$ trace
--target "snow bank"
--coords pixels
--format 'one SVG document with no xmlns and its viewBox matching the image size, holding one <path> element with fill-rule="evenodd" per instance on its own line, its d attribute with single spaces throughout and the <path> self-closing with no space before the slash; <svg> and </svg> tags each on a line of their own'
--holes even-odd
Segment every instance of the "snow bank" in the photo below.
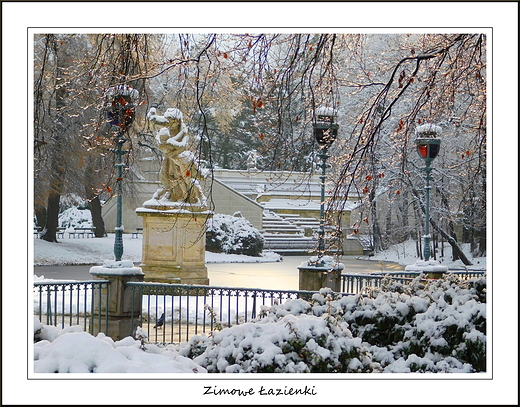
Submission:
<svg viewBox="0 0 520 407">
<path fill-rule="evenodd" d="M 154 345 L 143 345 L 142 341 L 128 337 L 116 342 L 103 334 L 99 334 L 95 337 L 88 333 L 82 332 L 80 327 L 70 327 L 63 329 L 42 325 L 36 318 L 35 325 L 35 338 L 37 335 L 39 341 L 34 344 L 34 373 L 207 373 L 205 369 L 191 360 L 170 349 L 162 349 Z"/>
</svg>

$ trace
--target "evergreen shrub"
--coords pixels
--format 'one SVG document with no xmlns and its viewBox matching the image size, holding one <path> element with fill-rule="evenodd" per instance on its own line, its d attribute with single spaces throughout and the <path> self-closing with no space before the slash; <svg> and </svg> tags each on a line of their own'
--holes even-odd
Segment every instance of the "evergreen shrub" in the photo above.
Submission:
<svg viewBox="0 0 520 407">
<path fill-rule="evenodd" d="M 254 228 L 246 218 L 239 216 L 234 216 L 222 214 L 215 214 L 208 222 L 206 234 L 206 250 L 210 252 L 232 254 L 239 254 L 260 257 L 264 247 L 264 238 L 258 229 Z"/>
</svg>

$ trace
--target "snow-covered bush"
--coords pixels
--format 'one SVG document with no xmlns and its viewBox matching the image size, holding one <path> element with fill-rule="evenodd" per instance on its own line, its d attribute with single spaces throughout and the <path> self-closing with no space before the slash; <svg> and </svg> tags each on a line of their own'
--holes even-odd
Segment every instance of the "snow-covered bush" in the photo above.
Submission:
<svg viewBox="0 0 520 407">
<path fill-rule="evenodd" d="M 59 227 L 63 227 L 68 229 L 71 228 L 88 227 L 92 227 L 92 218 L 91 213 L 89 209 L 80 209 L 76 207 L 70 207 L 70 208 L 63 210 L 59 215 L 58 221 Z"/>
<path fill-rule="evenodd" d="M 381 289 L 372 293 L 372 297 L 347 296 L 331 304 L 339 309 L 354 336 L 360 337 L 373 355 L 374 360 L 379 363 L 384 372 L 406 371 L 415 372 L 480 372 L 486 370 L 486 311 L 485 278 L 477 278 L 466 281 L 460 280 L 455 275 L 447 274 L 441 280 L 421 280 L 419 276 L 408 286 L 390 280 L 385 282 Z"/>
<path fill-rule="evenodd" d="M 340 321 L 332 321 L 304 313 L 297 316 L 287 312 L 283 317 L 273 312 L 258 321 L 241 324 L 216 332 L 209 338 L 202 336 L 192 338 L 186 347 L 180 349 L 179 354 L 192 358 L 194 362 L 204 367 L 211 373 L 296 373 L 371 372 L 372 368 L 370 354 L 361 343 L 361 338 L 353 338 L 345 323 Z M 285 305 L 294 306 L 293 310 L 301 306 L 307 309 L 307 304 L 302 300 L 290 300 Z"/>
<path fill-rule="evenodd" d="M 326 287 L 307 301 L 301 299 L 288 301 L 282 304 L 264 308 L 257 320 L 213 332 L 210 337 L 195 336 L 179 350 L 182 355 L 192 359 L 210 372 L 371 372 L 378 373 L 437 372 L 466 373 L 486 371 L 486 328 L 485 277 L 463 281 L 448 273 L 443 279 L 425 282 L 418 277 L 408 286 L 389 280 L 369 297 L 360 295 L 340 296 Z M 389 287 L 398 291 L 388 291 Z"/>
<path fill-rule="evenodd" d="M 215 214 L 208 223 L 206 235 L 206 250 L 211 252 L 231 254 L 242 254 L 252 256 L 260 256 L 264 246 L 264 239 L 258 229 L 254 228 L 246 218 L 239 216 L 234 216 L 222 214 Z"/>
<path fill-rule="evenodd" d="M 63 195 L 60 198 L 60 212 L 63 212 L 62 211 L 70 208 L 75 207 L 79 209 L 88 209 L 88 203 L 84 199 L 77 195 L 72 193 L 67 194 Z"/>
</svg>

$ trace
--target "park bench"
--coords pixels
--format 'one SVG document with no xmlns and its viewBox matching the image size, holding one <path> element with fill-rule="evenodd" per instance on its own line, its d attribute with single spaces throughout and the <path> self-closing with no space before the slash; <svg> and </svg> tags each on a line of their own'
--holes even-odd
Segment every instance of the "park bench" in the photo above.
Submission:
<svg viewBox="0 0 520 407">
<path fill-rule="evenodd" d="M 143 228 L 141 227 L 137 227 L 135 232 L 132 232 L 132 238 L 137 238 L 140 236 L 138 235 L 142 235 L 143 231 Z"/>
<path fill-rule="evenodd" d="M 40 238 L 41 234 L 42 228 L 38 226 L 34 227 L 34 237 L 39 238 Z"/>
<path fill-rule="evenodd" d="M 64 236 L 66 228 L 64 227 L 58 227 L 56 233 L 57 238 L 64 238 Z"/>
<path fill-rule="evenodd" d="M 74 232 L 69 232 L 69 238 L 72 237 L 94 237 L 94 234 L 95 228 L 88 227 L 85 227 L 81 228 L 74 228 Z"/>
</svg>

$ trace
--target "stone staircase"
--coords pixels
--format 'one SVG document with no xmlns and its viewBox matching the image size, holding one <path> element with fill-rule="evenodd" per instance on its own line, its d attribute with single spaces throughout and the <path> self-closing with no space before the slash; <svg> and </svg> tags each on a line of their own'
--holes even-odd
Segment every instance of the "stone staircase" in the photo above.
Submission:
<svg viewBox="0 0 520 407">
<path fill-rule="evenodd" d="M 264 211 L 262 223 L 262 232 L 265 240 L 264 249 L 273 251 L 282 254 L 308 254 L 316 248 L 317 242 L 313 237 L 312 231 L 314 227 L 319 227 L 319 221 L 314 218 L 308 218 L 304 219 L 296 214 L 279 214 L 269 211 Z"/>
</svg>

